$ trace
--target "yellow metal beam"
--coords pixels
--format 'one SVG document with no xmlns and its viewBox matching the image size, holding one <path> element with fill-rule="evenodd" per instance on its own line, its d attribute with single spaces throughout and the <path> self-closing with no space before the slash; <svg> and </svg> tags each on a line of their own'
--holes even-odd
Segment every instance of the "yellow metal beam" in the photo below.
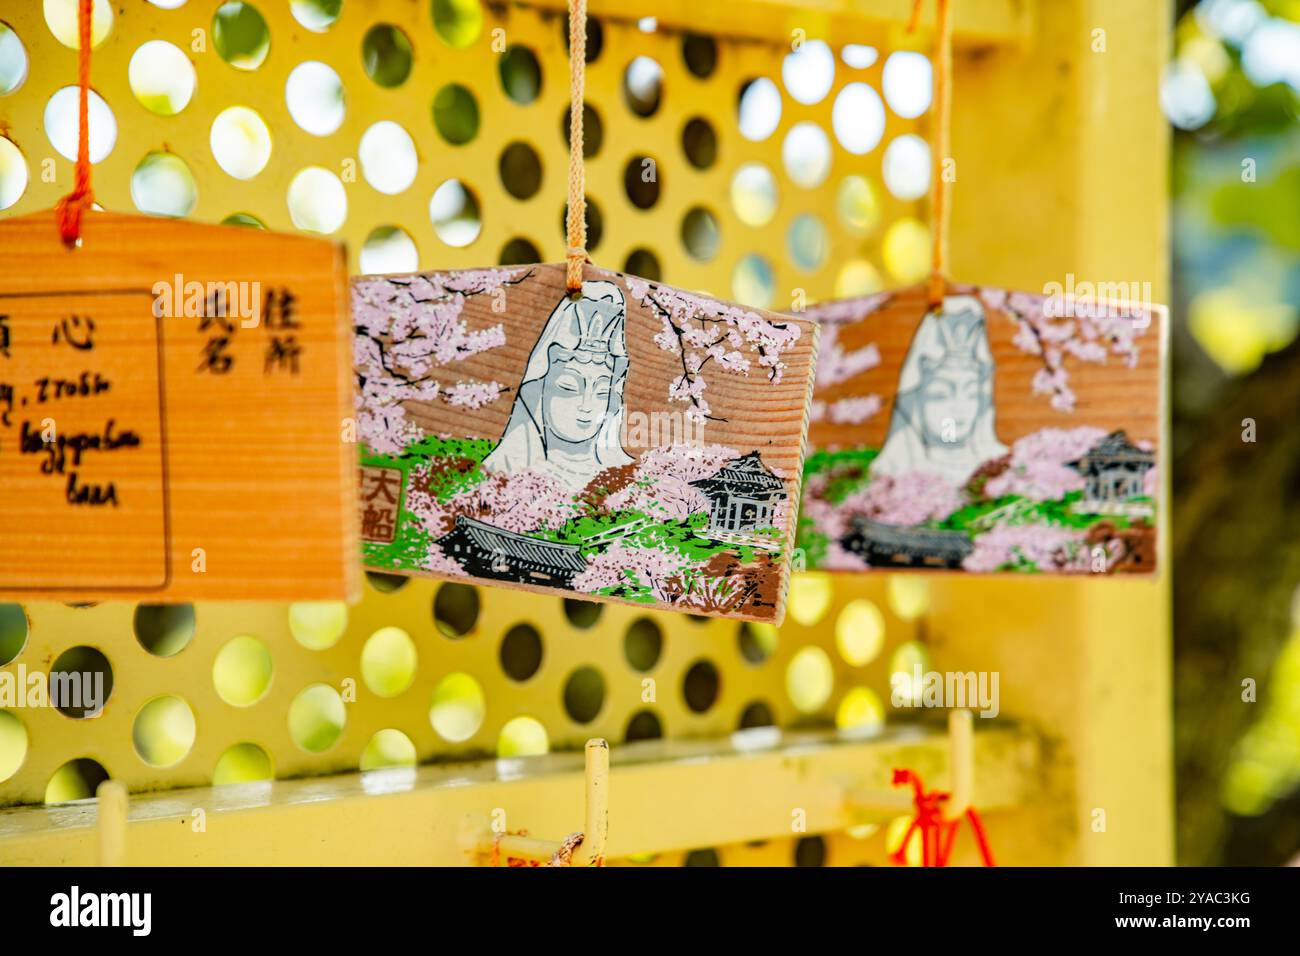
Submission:
<svg viewBox="0 0 1300 956">
<path fill-rule="evenodd" d="M 535 841 L 569 832 L 583 802 L 585 759 L 579 752 L 524 759 L 492 761 L 141 795 L 131 801 L 124 854 L 132 865 L 442 865 L 475 863 L 484 821 L 493 819 L 510 832 L 526 831 Z M 907 766 L 921 773 L 929 786 L 949 787 L 949 740 L 943 729 L 904 724 L 868 738 L 837 733 L 783 733 L 774 728 L 743 732 L 723 741 L 691 742 L 654 741 L 616 748 L 609 780 L 607 857 L 611 858 L 834 831 L 907 813 L 907 801 L 882 811 L 856 809 L 850 794 L 864 789 L 887 790 L 893 767 Z M 0 811 L 0 865 L 89 865 L 98 856 L 97 815 L 94 800 L 69 805 Z M 984 812 L 1019 806 L 1037 790 L 1038 739 L 1020 727 L 999 722 L 974 733 L 975 803 Z"/>
<path fill-rule="evenodd" d="M 882 26 L 902 27 L 909 21 L 914 0 L 736 0 L 703 4 L 695 0 L 662 0 L 640 3 L 629 0 L 588 0 L 589 16 L 626 20 L 654 17 L 659 26 L 688 32 L 789 43 L 798 29 L 807 38 L 819 38 L 838 44 L 868 41 L 862 36 Z M 1032 35 L 1034 10 L 1038 0 L 966 0 L 954 5 L 954 39 L 964 45 L 1011 43 L 1028 39 Z M 567 0 L 531 0 L 527 5 L 546 10 L 567 11 Z M 921 23 L 930 26 L 935 18 L 933 0 L 927 0 Z"/>
</svg>

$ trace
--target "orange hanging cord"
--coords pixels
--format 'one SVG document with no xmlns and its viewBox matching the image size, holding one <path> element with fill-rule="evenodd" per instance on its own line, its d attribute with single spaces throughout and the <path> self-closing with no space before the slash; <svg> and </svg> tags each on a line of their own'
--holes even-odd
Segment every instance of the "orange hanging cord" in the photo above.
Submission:
<svg viewBox="0 0 1300 956">
<path fill-rule="evenodd" d="M 89 120 L 88 116 L 92 33 L 92 0 L 79 0 L 78 15 L 79 41 L 78 56 L 79 110 L 78 153 L 75 166 L 73 191 L 59 201 L 57 208 L 59 230 L 64 243 L 74 247 L 80 245 L 82 213 L 93 204 L 92 169 L 89 154 Z"/>
<path fill-rule="evenodd" d="M 570 70 L 570 148 L 567 213 L 566 218 L 566 287 L 571 294 L 581 291 L 583 266 L 587 259 L 587 249 L 584 150 L 584 110 L 587 0 L 569 0 L 569 48 Z"/>
<path fill-rule="evenodd" d="M 950 152 L 950 131 L 952 68 L 952 30 L 949 0 L 937 0 L 937 35 L 934 56 L 935 87 L 934 91 L 935 111 L 932 155 L 931 200 L 932 265 L 928 288 L 929 303 L 932 307 L 942 305 L 946 284 L 951 185 L 945 178 L 944 164 Z M 912 15 L 907 30 L 912 33 L 918 25 L 924 0 L 914 0 Z"/>
</svg>

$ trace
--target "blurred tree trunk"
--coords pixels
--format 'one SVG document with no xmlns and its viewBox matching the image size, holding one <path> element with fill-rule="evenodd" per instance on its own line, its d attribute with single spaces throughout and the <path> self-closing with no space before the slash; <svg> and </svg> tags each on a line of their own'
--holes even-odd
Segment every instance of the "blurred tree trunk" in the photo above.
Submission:
<svg viewBox="0 0 1300 956">
<path fill-rule="evenodd" d="M 1214 865 L 1232 862 L 1283 863 L 1300 845 L 1300 799 L 1281 800 L 1263 817 L 1249 820 L 1233 817 L 1221 806 L 1220 789 L 1237 739 L 1257 718 L 1271 689 L 1268 678 L 1271 665 L 1289 634 L 1291 602 L 1300 579 L 1300 345 L 1300 341 L 1266 359 L 1259 371 L 1223 390 L 1222 398 L 1201 416 L 1179 418 L 1176 424 L 1172 512 L 1173 550 L 1178 863 L 1189 865 Z M 1254 678 L 1260 704 L 1242 701 L 1242 680 Z M 1255 442 L 1243 440 L 1250 421 L 1254 422 Z"/>
</svg>

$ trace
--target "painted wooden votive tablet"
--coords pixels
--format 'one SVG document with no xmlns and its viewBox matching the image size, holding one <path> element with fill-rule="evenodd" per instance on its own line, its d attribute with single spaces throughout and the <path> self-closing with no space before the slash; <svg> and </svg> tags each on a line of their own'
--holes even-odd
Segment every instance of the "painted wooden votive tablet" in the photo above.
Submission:
<svg viewBox="0 0 1300 956">
<path fill-rule="evenodd" d="M 1092 295 L 1037 295 L 949 283 L 941 308 L 930 308 L 922 287 L 817 305 L 803 314 L 819 322 L 822 330 L 798 539 L 810 567 L 841 571 L 940 569 L 969 573 L 1030 572 L 1081 574 L 1150 573 L 1156 569 L 1163 346 L 1166 309 L 1148 302 L 1099 300 Z"/>
<path fill-rule="evenodd" d="M 716 301 L 643 279 L 586 266 L 581 293 L 566 292 L 563 264 L 352 279 L 361 468 L 361 514 L 364 564 L 377 571 L 458 579 L 513 588 L 763 621 L 780 621 L 787 589 L 817 336 L 810 321 Z"/>
</svg>

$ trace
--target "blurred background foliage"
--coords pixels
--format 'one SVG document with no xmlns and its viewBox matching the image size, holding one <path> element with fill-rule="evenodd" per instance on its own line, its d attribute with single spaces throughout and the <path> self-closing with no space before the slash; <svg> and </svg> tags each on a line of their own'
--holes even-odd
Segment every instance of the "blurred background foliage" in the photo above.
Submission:
<svg viewBox="0 0 1300 956">
<path fill-rule="evenodd" d="M 1178 862 L 1185 864 L 1279 864 L 1300 856 L 1300 495 L 1300 134 L 1300 0 L 1178 0 L 1174 55 L 1162 78 L 1161 103 L 1175 130 L 1172 173 L 1173 299 L 1172 361 L 1175 690 L 1178 776 Z"/>
</svg>

